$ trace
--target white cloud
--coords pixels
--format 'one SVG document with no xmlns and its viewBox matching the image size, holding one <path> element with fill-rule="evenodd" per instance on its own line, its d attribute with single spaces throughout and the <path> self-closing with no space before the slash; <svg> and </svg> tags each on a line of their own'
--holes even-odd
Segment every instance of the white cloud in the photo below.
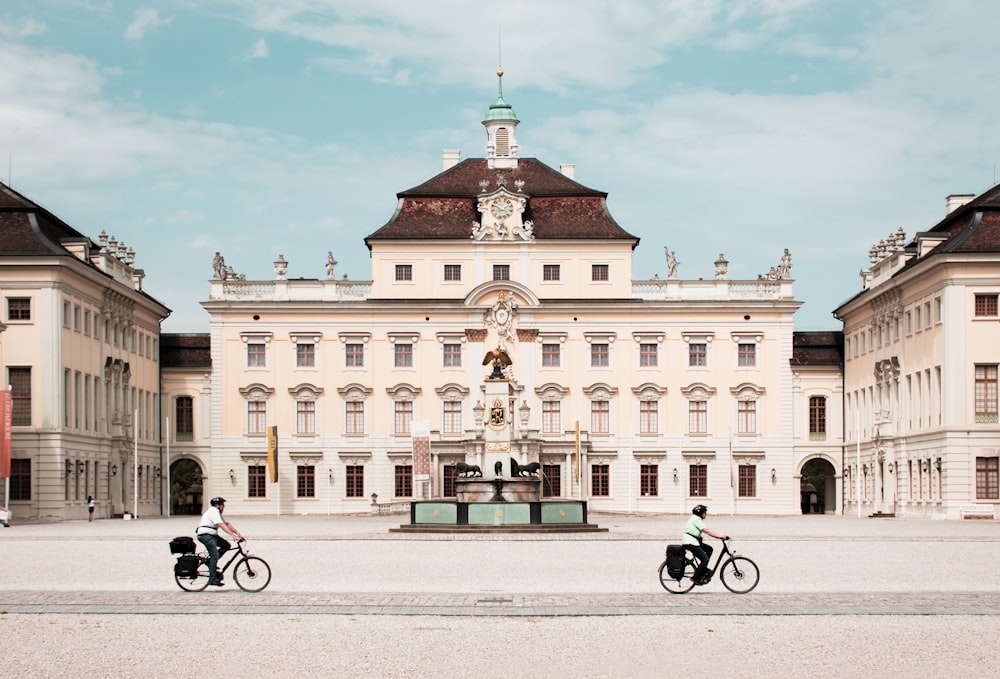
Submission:
<svg viewBox="0 0 1000 679">
<path fill-rule="evenodd" d="M 248 59 L 257 59 L 269 57 L 269 48 L 267 42 L 262 38 L 255 42 L 251 47 L 248 54 Z"/>
<path fill-rule="evenodd" d="M 149 8 L 141 8 L 136 11 L 132 20 L 127 27 L 123 36 L 127 41 L 137 41 L 143 39 L 146 33 L 151 30 L 169 24 L 173 19 L 160 19 L 158 10 Z"/>
<path fill-rule="evenodd" d="M 17 20 L 0 19 L 0 37 L 13 38 L 24 38 L 44 34 L 47 29 L 46 23 L 29 18 Z"/>
</svg>

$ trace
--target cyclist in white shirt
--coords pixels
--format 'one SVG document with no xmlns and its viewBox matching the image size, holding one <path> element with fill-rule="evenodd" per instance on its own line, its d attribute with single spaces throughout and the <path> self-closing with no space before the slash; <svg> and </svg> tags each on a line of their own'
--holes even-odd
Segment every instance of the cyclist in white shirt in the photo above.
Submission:
<svg viewBox="0 0 1000 679">
<path fill-rule="evenodd" d="M 210 579 L 208 585 L 223 586 L 221 575 L 217 570 L 217 565 L 221 556 L 231 548 L 231 544 L 219 535 L 220 528 L 237 540 L 242 540 L 243 536 L 232 524 L 225 520 L 222 513 L 224 509 L 225 499 L 221 497 L 213 497 L 210 502 L 210 507 L 203 515 L 196 531 L 196 537 L 207 548 L 210 557 L 209 564 Z"/>
</svg>

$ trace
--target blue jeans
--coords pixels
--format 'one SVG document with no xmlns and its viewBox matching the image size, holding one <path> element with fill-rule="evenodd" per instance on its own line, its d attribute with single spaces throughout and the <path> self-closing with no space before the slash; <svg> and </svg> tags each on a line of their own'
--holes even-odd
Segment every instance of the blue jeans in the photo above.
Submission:
<svg viewBox="0 0 1000 679">
<path fill-rule="evenodd" d="M 197 538 L 207 549 L 209 553 L 209 566 L 210 580 L 213 581 L 218 579 L 217 565 L 220 558 L 223 554 L 231 548 L 231 544 L 227 541 L 217 535 L 207 534 L 198 534 Z"/>
<path fill-rule="evenodd" d="M 713 548 L 709 545 L 703 543 L 699 545 L 685 545 L 686 549 L 690 551 L 693 556 L 697 558 L 699 562 L 693 577 L 696 582 L 702 578 L 708 569 L 709 564 L 709 560 L 713 552 Z"/>
</svg>

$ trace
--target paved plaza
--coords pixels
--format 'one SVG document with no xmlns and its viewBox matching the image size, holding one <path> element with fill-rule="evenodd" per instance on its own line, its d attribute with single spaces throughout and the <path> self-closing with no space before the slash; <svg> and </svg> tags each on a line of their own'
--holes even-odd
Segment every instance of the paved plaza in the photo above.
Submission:
<svg viewBox="0 0 1000 679">
<path fill-rule="evenodd" d="M 1000 676 L 996 640 L 1000 635 L 1000 523 L 993 521 L 926 521 L 829 516 L 757 517 L 709 516 L 708 526 L 735 536 L 734 547 L 760 565 L 761 583 L 750 595 L 732 595 L 717 581 L 682 596 L 662 590 L 656 575 L 667 542 L 677 542 L 686 516 L 628 516 L 592 514 L 591 521 L 609 529 L 607 533 L 535 535 L 389 533 L 406 517 L 332 516 L 232 517 L 255 553 L 270 562 L 274 579 L 264 592 L 248 595 L 231 584 L 199 593 L 182 592 L 173 581 L 169 539 L 192 534 L 197 517 L 20 524 L 0 531 L 0 607 L 6 664 L 12 676 L 197 676 L 206 672 L 205 657 L 218 657 L 211 673 L 261 676 L 500 677 L 660 676 L 696 656 L 706 671 L 738 676 L 926 676 L 964 671 L 974 676 Z"/>
</svg>

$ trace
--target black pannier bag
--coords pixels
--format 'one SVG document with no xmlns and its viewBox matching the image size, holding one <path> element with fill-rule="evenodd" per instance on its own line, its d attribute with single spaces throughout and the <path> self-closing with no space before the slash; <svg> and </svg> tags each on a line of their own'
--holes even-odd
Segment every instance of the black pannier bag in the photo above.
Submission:
<svg viewBox="0 0 1000 679">
<path fill-rule="evenodd" d="M 178 557 L 174 567 L 175 574 L 179 577 L 196 577 L 200 561 L 199 557 L 192 555 L 183 555 Z"/>
<path fill-rule="evenodd" d="M 176 537 L 170 541 L 170 550 L 172 554 L 193 554 L 195 551 L 195 543 L 194 539 L 188 536 L 182 536 L 180 537 Z"/>
<path fill-rule="evenodd" d="M 686 557 L 686 551 L 684 545 L 668 545 L 666 551 L 667 570 L 670 577 L 678 580 L 682 578 L 684 574 L 685 561 Z"/>
</svg>

